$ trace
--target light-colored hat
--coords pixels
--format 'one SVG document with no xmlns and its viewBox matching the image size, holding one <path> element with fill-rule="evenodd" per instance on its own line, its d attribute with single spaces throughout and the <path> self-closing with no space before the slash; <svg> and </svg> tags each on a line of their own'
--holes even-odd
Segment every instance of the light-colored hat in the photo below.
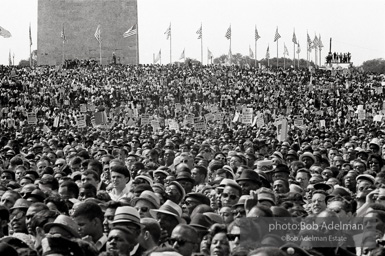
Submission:
<svg viewBox="0 0 385 256">
<path fill-rule="evenodd" d="M 153 185 L 153 181 L 150 177 L 143 175 L 139 175 L 135 177 L 135 180 L 139 178 L 142 179 L 146 180 L 150 185 L 151 187 Z"/>
<path fill-rule="evenodd" d="M 55 222 L 45 224 L 44 226 L 44 230 L 47 234 L 51 228 L 51 227 L 56 226 L 62 228 L 67 231 L 71 234 L 76 238 L 80 238 L 80 234 L 78 233 L 79 227 L 74 221 L 73 219 L 68 216 L 64 215 L 60 215 L 53 221 Z"/>
<path fill-rule="evenodd" d="M 361 174 L 356 177 L 356 181 L 361 180 L 359 179 L 364 180 L 370 181 L 373 185 L 375 183 L 375 179 L 372 175 L 366 174 Z"/>
<path fill-rule="evenodd" d="M 132 205 L 135 205 L 140 200 L 144 200 L 150 203 L 156 208 L 158 209 L 160 206 L 160 201 L 158 196 L 156 196 L 154 192 L 147 190 L 145 191 L 143 191 L 140 195 L 140 197 L 136 197 L 131 201 Z"/>
<path fill-rule="evenodd" d="M 290 184 L 289 188 L 289 192 L 297 193 L 302 194 L 303 194 L 304 191 L 303 188 L 302 188 L 298 185 L 294 184 Z"/>
<path fill-rule="evenodd" d="M 151 216 L 156 219 L 156 214 L 158 213 L 162 213 L 174 216 L 177 220 L 178 220 L 179 224 L 185 224 L 185 220 L 182 217 L 182 208 L 171 200 L 167 200 L 159 209 L 151 209 L 150 212 Z"/>
<path fill-rule="evenodd" d="M 139 213 L 134 207 L 128 206 L 121 206 L 116 209 L 114 219 L 112 223 L 114 225 L 120 223 L 131 223 L 135 224 L 140 227 L 142 226 L 140 223 L 140 217 Z"/>
<path fill-rule="evenodd" d="M 308 152 L 304 152 L 299 158 L 299 160 L 303 162 L 303 158 L 306 157 L 310 157 L 314 162 L 314 163 L 316 162 L 316 158 L 312 153 Z"/>
</svg>

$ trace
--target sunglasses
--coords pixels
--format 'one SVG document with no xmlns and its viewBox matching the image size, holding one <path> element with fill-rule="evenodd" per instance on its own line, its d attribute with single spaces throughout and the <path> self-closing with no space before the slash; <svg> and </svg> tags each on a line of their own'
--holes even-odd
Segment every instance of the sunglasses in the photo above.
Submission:
<svg viewBox="0 0 385 256">
<path fill-rule="evenodd" d="M 23 212 L 19 212 L 16 214 L 12 214 L 10 215 L 10 219 L 13 220 L 13 219 L 18 220 L 22 218 L 23 216 L 24 218 L 25 213 Z"/>
<path fill-rule="evenodd" d="M 234 241 L 237 237 L 239 241 L 240 237 L 240 234 L 227 234 L 227 237 L 229 241 Z"/>
<path fill-rule="evenodd" d="M 169 240 L 170 244 L 175 245 L 173 244 L 178 243 L 178 245 L 183 246 L 187 243 L 193 243 L 193 242 L 181 239 L 170 238 Z"/>
<path fill-rule="evenodd" d="M 239 215 L 238 214 L 242 216 L 245 216 L 246 215 L 246 211 L 244 210 L 234 210 L 231 212 L 235 215 Z"/>
<path fill-rule="evenodd" d="M 136 208 L 138 212 L 142 212 L 145 213 L 149 211 L 149 208 L 147 207 L 134 207 Z"/>
<path fill-rule="evenodd" d="M 237 196 L 232 194 L 233 195 L 229 195 L 228 193 L 222 193 L 222 197 L 224 198 L 228 198 L 228 196 L 230 200 L 234 200 L 237 199 Z"/>
</svg>

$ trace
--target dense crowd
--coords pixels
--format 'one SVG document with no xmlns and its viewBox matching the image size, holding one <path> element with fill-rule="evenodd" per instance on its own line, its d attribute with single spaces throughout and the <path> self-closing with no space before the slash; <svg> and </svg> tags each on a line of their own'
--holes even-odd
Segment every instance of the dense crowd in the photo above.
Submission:
<svg viewBox="0 0 385 256">
<path fill-rule="evenodd" d="M 0 66 L 0 255 L 150 255 L 221 255 L 279 256 L 296 255 L 384 255 L 385 213 L 385 142 L 383 77 L 352 68 L 335 70 L 307 69 L 269 70 L 235 66 L 163 65 L 120 65 L 100 66 L 93 62 L 81 61 L 67 61 L 66 68 L 54 67 L 21 68 Z M 314 228 L 334 221 L 366 228 L 343 230 Z M 311 229 L 282 228 L 309 225 Z M 327 237 L 326 241 L 303 237 Z"/>
</svg>

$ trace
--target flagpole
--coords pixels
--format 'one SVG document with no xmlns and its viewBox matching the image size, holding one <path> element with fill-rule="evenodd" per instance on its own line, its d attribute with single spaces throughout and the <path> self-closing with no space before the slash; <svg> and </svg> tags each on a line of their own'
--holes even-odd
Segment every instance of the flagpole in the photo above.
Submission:
<svg viewBox="0 0 385 256">
<path fill-rule="evenodd" d="M 277 70 L 278 68 L 278 43 L 279 39 L 277 39 Z"/>
<path fill-rule="evenodd" d="M 286 61 L 285 53 L 284 55 L 284 70 L 285 68 L 285 59 Z"/>
<path fill-rule="evenodd" d="M 298 61 L 298 64 L 297 62 L 298 66 L 298 70 L 300 68 L 299 63 L 300 62 L 299 55 L 299 51 L 298 53 L 297 57 Z M 298 49 L 298 48 L 297 47 L 297 49 Z M 294 64 L 295 66 L 295 63 Z"/>
<path fill-rule="evenodd" d="M 171 40 L 172 42 L 171 28 L 171 23 L 170 25 L 170 64 L 172 64 L 172 51 L 171 48 L 172 50 L 171 46 L 172 48 Z"/>
<path fill-rule="evenodd" d="M 202 22 L 201 25 L 201 35 L 200 33 L 201 39 L 201 63 L 203 67 L 203 31 Z"/>
<path fill-rule="evenodd" d="M 31 42 L 31 24 L 29 24 L 29 32 L 30 40 L 29 44 L 30 54 L 30 67 L 32 67 L 32 60 L 31 47 L 32 43 Z"/>
<path fill-rule="evenodd" d="M 139 31 L 138 26 L 139 28 L 138 23 L 138 18 L 136 21 L 136 31 L 137 29 L 136 34 L 136 64 L 139 65 L 139 36 L 138 38 Z"/>
<path fill-rule="evenodd" d="M 101 38 L 99 44 L 100 60 L 100 65 L 102 65 L 102 58 L 101 45 Z"/>
<path fill-rule="evenodd" d="M 155 53 L 153 53 L 153 64 L 155 64 Z"/>
<path fill-rule="evenodd" d="M 65 57 L 64 53 L 65 49 L 64 51 L 65 43 L 63 38 L 62 47 L 62 62 L 64 67 L 65 61 Z"/>
<path fill-rule="evenodd" d="M 295 43 L 293 39 L 293 47 L 294 45 L 293 50 L 293 66 L 295 70 L 295 46 L 296 42 Z M 293 38 L 294 40 L 295 31 L 294 32 Z M 296 41 L 298 40 L 295 40 L 295 42 Z"/>
</svg>

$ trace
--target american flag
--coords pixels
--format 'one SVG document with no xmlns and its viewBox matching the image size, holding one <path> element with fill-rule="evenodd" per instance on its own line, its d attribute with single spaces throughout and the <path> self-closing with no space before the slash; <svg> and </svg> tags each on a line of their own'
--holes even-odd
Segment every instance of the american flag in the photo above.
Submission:
<svg viewBox="0 0 385 256">
<path fill-rule="evenodd" d="M 99 43 L 100 45 L 101 43 L 101 31 L 100 26 L 99 24 L 96 30 L 94 35 L 96 39 Z"/>
<path fill-rule="evenodd" d="M 181 54 L 180 59 L 185 59 L 185 48 Z"/>
<path fill-rule="evenodd" d="M 31 47 L 33 43 L 32 42 L 31 28 L 31 24 L 29 24 L 29 33 L 30 43 Z"/>
<path fill-rule="evenodd" d="M 123 37 L 126 38 L 137 34 L 137 30 L 136 25 L 135 23 L 132 27 L 123 34 Z"/>
<path fill-rule="evenodd" d="M 200 27 L 196 32 L 197 35 L 198 33 L 198 39 L 201 39 L 202 37 L 202 24 Z"/>
<path fill-rule="evenodd" d="M 167 36 L 167 41 L 171 36 L 171 22 L 168 28 L 165 32 L 164 34 L 168 35 Z"/>
<path fill-rule="evenodd" d="M 251 48 L 250 47 L 249 45 L 249 56 L 250 58 L 254 58 L 254 54 Z"/>
<path fill-rule="evenodd" d="M 312 40 L 310 38 L 309 34 L 307 34 L 307 42 L 309 46 L 310 49 L 312 42 Z"/>
<path fill-rule="evenodd" d="M 316 35 L 313 41 L 314 48 L 316 49 L 318 46 L 319 45 L 317 36 Z"/>
<path fill-rule="evenodd" d="M 61 37 L 63 41 L 63 44 L 66 40 L 66 37 L 64 27 L 64 23 L 62 29 L 61 33 Z"/>
<path fill-rule="evenodd" d="M 262 38 L 259 36 L 257 28 L 255 26 L 255 41 L 258 41 L 258 39 Z"/>
<path fill-rule="evenodd" d="M 296 53 L 299 54 L 301 51 L 299 42 L 298 45 Z"/>
<path fill-rule="evenodd" d="M 160 60 L 161 56 L 161 49 L 160 49 L 158 54 L 154 61 L 156 63 Z"/>
<path fill-rule="evenodd" d="M 284 45 L 284 51 L 283 55 L 285 56 L 289 56 L 289 53 L 287 48 L 285 44 Z"/>
<path fill-rule="evenodd" d="M 230 25 L 225 35 L 225 36 L 227 39 L 231 39 L 231 25 Z"/>
<path fill-rule="evenodd" d="M 293 35 L 292 41 L 294 44 L 298 44 L 297 39 L 295 33 L 295 32 L 294 30 Z"/>
<path fill-rule="evenodd" d="M 266 59 L 269 59 L 270 58 L 269 47 L 270 46 L 268 46 L 266 54 Z"/>
<path fill-rule="evenodd" d="M 2 27 L 0 25 L 0 36 L 4 37 L 5 38 L 10 38 L 12 36 L 10 32 Z"/>
<path fill-rule="evenodd" d="M 213 55 L 209 49 L 208 50 L 208 59 L 214 58 L 213 57 Z"/>
<path fill-rule="evenodd" d="M 319 34 L 318 46 L 320 49 L 324 47 L 324 46 L 321 40 L 321 36 Z"/>
<path fill-rule="evenodd" d="M 274 43 L 275 42 L 280 38 L 281 38 L 280 34 L 278 32 L 278 27 L 277 27 L 274 39 Z"/>
</svg>

